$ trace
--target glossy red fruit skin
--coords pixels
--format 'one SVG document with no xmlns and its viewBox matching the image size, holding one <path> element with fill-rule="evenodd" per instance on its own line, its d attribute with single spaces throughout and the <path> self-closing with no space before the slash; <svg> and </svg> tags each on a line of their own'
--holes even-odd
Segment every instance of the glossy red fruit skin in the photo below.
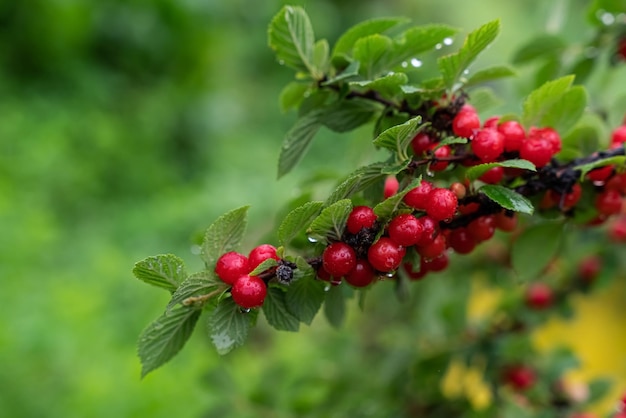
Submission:
<svg viewBox="0 0 626 418">
<path fill-rule="evenodd" d="M 517 227 L 517 217 L 514 213 L 512 216 L 507 216 L 504 211 L 499 213 L 495 215 L 495 222 L 496 228 L 502 231 L 506 232 L 510 232 L 514 231 Z"/>
<path fill-rule="evenodd" d="M 520 157 L 533 163 L 538 168 L 543 167 L 549 163 L 554 154 L 552 146 L 547 140 L 541 139 L 530 139 L 530 138 L 524 141 L 520 149 Z"/>
<path fill-rule="evenodd" d="M 384 185 L 384 190 L 383 194 L 385 199 L 386 199 L 396 194 L 399 188 L 399 183 L 396 177 L 392 176 L 390 176 L 386 178 Z"/>
<path fill-rule="evenodd" d="M 376 223 L 377 217 L 372 208 L 368 206 L 355 206 L 349 215 L 347 220 L 346 227 L 348 231 L 353 234 L 357 234 L 362 228 L 370 228 Z"/>
<path fill-rule="evenodd" d="M 607 166 L 601 167 L 590 171 L 586 174 L 588 179 L 594 182 L 605 182 L 613 173 L 613 168 L 612 164 Z"/>
<path fill-rule="evenodd" d="M 406 204 L 411 207 L 418 210 L 426 210 L 428 199 L 429 194 L 433 188 L 433 184 L 427 181 L 422 181 L 419 186 L 415 187 L 406 194 L 403 199 Z"/>
<path fill-rule="evenodd" d="M 626 125 L 623 125 L 613 130 L 611 138 L 611 144 L 614 145 L 621 145 L 626 142 Z"/>
<path fill-rule="evenodd" d="M 492 116 L 484 121 L 483 126 L 484 129 L 497 129 L 500 118 L 499 116 Z"/>
<path fill-rule="evenodd" d="M 354 249 L 349 245 L 343 242 L 336 242 L 329 245 L 323 252 L 322 259 L 324 269 L 333 277 L 338 278 L 345 276 L 347 274 L 355 267 L 357 258 Z"/>
<path fill-rule="evenodd" d="M 382 237 L 369 248 L 367 258 L 372 267 L 376 270 L 382 272 L 391 272 L 397 269 L 401 264 L 402 260 L 406 253 L 406 249 L 402 246 L 391 239 L 387 237 Z"/>
<path fill-rule="evenodd" d="M 434 159 L 440 159 L 444 158 L 449 157 L 451 152 L 449 147 L 446 145 L 440 147 L 435 150 L 437 144 L 434 144 L 430 146 L 433 151 L 433 155 Z M 444 161 L 435 161 L 430 164 L 430 169 L 433 171 L 441 171 L 445 170 L 448 166 L 450 162 Z"/>
<path fill-rule="evenodd" d="M 456 253 L 463 254 L 467 254 L 473 251 L 476 246 L 476 241 L 468 232 L 466 228 L 460 227 L 452 230 L 447 240 L 449 247 L 453 249 Z"/>
<path fill-rule="evenodd" d="M 480 242 L 485 241 L 493 237 L 495 233 L 496 225 L 495 216 L 491 215 L 483 216 L 472 221 L 468 224 L 467 229 L 468 233 L 473 237 L 476 242 Z"/>
<path fill-rule="evenodd" d="M 493 167 L 484 173 L 484 174 L 478 178 L 485 183 L 490 184 L 495 184 L 499 183 L 504 177 L 504 167 Z"/>
<path fill-rule="evenodd" d="M 422 225 L 415 216 L 408 214 L 401 214 L 392 219 L 388 226 L 388 233 L 390 238 L 397 243 L 406 247 L 414 245 L 421 239 L 422 231 Z"/>
<path fill-rule="evenodd" d="M 502 134 L 496 130 L 490 129 L 483 129 L 475 134 L 475 135 L 471 142 L 471 148 L 474 154 L 484 163 L 493 162 L 497 160 L 504 150 L 504 138 Z"/>
<path fill-rule="evenodd" d="M 506 152 L 519 151 L 522 144 L 526 138 L 526 134 L 524 129 L 519 122 L 511 120 L 512 121 L 506 121 L 498 125 L 498 131 L 503 135 L 504 139 L 504 148 Z"/>
<path fill-rule="evenodd" d="M 561 143 L 561 139 L 558 133 L 553 129 L 548 127 L 540 128 L 534 127 L 529 128 L 528 136 L 529 140 L 539 140 L 537 139 L 545 140 L 551 144 L 552 150 L 553 155 L 560 152 L 562 144 Z"/>
<path fill-rule="evenodd" d="M 278 261 L 280 259 L 277 255 L 277 251 L 275 247 L 269 244 L 263 244 L 256 247 L 251 250 L 248 256 L 248 265 L 249 271 L 253 270 L 264 261 L 268 259 L 272 258 Z"/>
<path fill-rule="evenodd" d="M 452 125 L 452 129 L 454 134 L 460 137 L 467 138 L 471 138 L 474 132 L 480 128 L 480 121 L 479 117 L 475 111 L 468 108 L 464 108 L 453 118 Z"/>
<path fill-rule="evenodd" d="M 419 157 L 419 156 L 423 156 L 430 147 L 432 143 L 430 136 L 423 132 L 419 132 L 411 141 L 411 146 L 415 155 Z"/>
<path fill-rule="evenodd" d="M 606 182 L 605 186 L 605 190 L 615 190 L 622 194 L 626 194 L 626 173 L 622 173 L 620 174 L 615 174 Z"/>
<path fill-rule="evenodd" d="M 232 251 L 224 254 L 218 259 L 215 268 L 215 272 L 220 279 L 226 283 L 232 285 L 241 276 L 246 274 L 250 271 L 248 265 L 248 258 L 242 254 Z"/>
<path fill-rule="evenodd" d="M 261 278 L 254 276 L 245 275 L 238 278 L 231 289 L 231 294 L 234 302 L 241 307 L 247 309 L 259 307 L 262 305 L 267 294 L 267 286 Z"/>
<path fill-rule="evenodd" d="M 429 270 L 425 269 L 421 264 L 419 271 L 415 271 L 414 268 L 413 264 L 409 262 L 404 262 L 403 265 L 404 270 L 411 280 L 420 280 L 424 278 L 427 274 Z"/>
<path fill-rule="evenodd" d="M 529 285 L 526 291 L 525 297 L 525 301 L 527 306 L 532 309 L 539 310 L 545 309 L 551 306 L 553 302 L 553 292 L 551 288 L 546 284 L 541 282 L 536 282 Z"/>
<path fill-rule="evenodd" d="M 430 260 L 438 257 L 442 255 L 446 249 L 446 242 L 445 238 L 442 234 L 438 234 L 432 242 L 424 246 L 416 247 L 419 254 L 423 257 Z"/>
<path fill-rule="evenodd" d="M 320 280 L 324 281 L 329 282 L 334 286 L 341 284 L 342 280 L 341 278 L 335 278 L 330 275 L 324 268 L 323 265 L 318 268 L 317 272 L 317 276 Z"/>
<path fill-rule="evenodd" d="M 530 368 L 526 366 L 522 365 L 516 365 L 514 366 L 510 366 L 505 372 L 504 378 L 506 383 L 510 385 L 517 390 L 522 391 L 526 390 L 530 388 L 535 384 L 536 380 L 536 375 L 534 371 Z"/>
<path fill-rule="evenodd" d="M 596 196 L 595 202 L 595 206 L 598 211 L 601 215 L 608 216 L 614 215 L 620 213 L 623 203 L 621 194 L 615 190 L 605 190 Z"/>
<path fill-rule="evenodd" d="M 356 261 L 354 269 L 345 276 L 344 280 L 351 285 L 357 287 L 363 287 L 367 286 L 373 282 L 376 278 L 376 274 L 374 270 L 370 264 L 367 260 L 360 259 Z"/>
<path fill-rule="evenodd" d="M 446 252 L 444 252 L 437 257 L 432 259 L 428 259 L 422 258 L 421 261 L 421 269 L 426 271 L 439 272 L 444 270 L 448 267 L 449 263 L 449 258 Z"/>
<path fill-rule="evenodd" d="M 428 216 L 424 216 L 419 218 L 418 219 L 422 228 L 422 233 L 420 238 L 415 245 L 420 246 L 425 246 L 431 243 L 435 240 L 435 235 L 438 230 L 438 224 L 435 220 Z"/>
<path fill-rule="evenodd" d="M 435 188 L 429 193 L 427 202 L 426 211 L 429 216 L 436 221 L 441 221 L 449 219 L 453 217 L 458 207 L 458 200 L 455 194 L 450 190 L 442 188 Z"/>
<path fill-rule="evenodd" d="M 548 195 L 551 202 L 556 205 L 561 205 L 561 209 L 569 209 L 576 205 L 576 204 L 580 199 L 582 194 L 582 190 L 581 185 L 577 183 L 572 186 L 571 192 L 566 194 L 563 196 L 552 190 L 549 190 Z"/>
</svg>

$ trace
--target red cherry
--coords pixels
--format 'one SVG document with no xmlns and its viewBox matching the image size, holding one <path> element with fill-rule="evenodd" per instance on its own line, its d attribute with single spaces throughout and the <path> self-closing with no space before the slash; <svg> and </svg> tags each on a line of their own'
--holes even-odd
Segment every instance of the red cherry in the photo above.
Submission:
<svg viewBox="0 0 626 418">
<path fill-rule="evenodd" d="M 472 221 L 468 224 L 467 229 L 468 233 L 473 237 L 475 241 L 479 242 L 486 241 L 494 236 L 496 227 L 495 216 L 488 215 L 480 217 Z"/>
<path fill-rule="evenodd" d="M 595 202 L 595 206 L 598 211 L 601 215 L 610 216 L 621 212 L 622 206 L 622 197 L 618 191 L 612 190 L 606 190 L 597 195 Z"/>
<path fill-rule="evenodd" d="M 621 174 L 616 174 L 607 181 L 605 186 L 605 190 L 615 190 L 622 194 L 626 194 L 626 172 Z"/>
<path fill-rule="evenodd" d="M 389 236 L 392 240 L 401 245 L 406 247 L 414 245 L 421 239 L 422 231 L 422 225 L 415 216 L 408 214 L 401 214 L 392 219 L 388 227 Z"/>
<path fill-rule="evenodd" d="M 343 242 L 335 242 L 326 247 L 322 255 L 323 267 L 333 277 L 338 278 L 342 277 L 349 273 L 356 265 L 356 254 L 353 248 L 349 245 Z"/>
<path fill-rule="evenodd" d="M 421 263 L 422 268 L 426 271 L 439 272 L 444 270 L 448 267 L 449 263 L 449 259 L 447 254 L 444 252 L 437 257 L 432 259 L 428 259 L 422 258 Z"/>
<path fill-rule="evenodd" d="M 341 284 L 342 279 L 340 278 L 335 278 L 330 275 L 324 268 L 322 264 L 318 269 L 317 272 L 317 276 L 320 280 L 324 281 L 329 282 L 334 286 Z"/>
<path fill-rule="evenodd" d="M 558 133 L 553 129 L 548 127 L 542 128 L 531 127 L 529 131 L 528 136 L 529 140 L 533 140 L 542 139 L 547 141 L 551 144 L 552 148 L 552 153 L 553 155 L 561 151 L 561 139 Z"/>
<path fill-rule="evenodd" d="M 355 267 L 345 276 L 345 281 L 353 286 L 358 287 L 363 287 L 367 286 L 374 281 L 376 276 L 374 270 L 370 264 L 367 260 L 359 259 L 356 263 Z"/>
<path fill-rule="evenodd" d="M 427 259 L 433 259 L 438 257 L 443 254 L 446 248 L 446 242 L 445 237 L 440 233 L 432 242 L 424 246 L 416 247 L 419 254 L 423 257 Z"/>
<path fill-rule="evenodd" d="M 272 258 L 278 261 L 280 259 L 277 255 L 277 251 L 275 247 L 269 244 L 262 244 L 252 249 L 248 256 L 248 271 L 252 271 L 265 260 Z"/>
<path fill-rule="evenodd" d="M 432 191 L 433 187 L 432 183 L 422 180 L 420 185 L 414 188 L 407 193 L 403 199 L 406 204 L 411 207 L 418 210 L 426 210 L 428 199 L 428 194 Z"/>
<path fill-rule="evenodd" d="M 231 294 L 235 303 L 243 308 L 248 309 L 258 307 L 262 305 L 267 294 L 267 286 L 263 280 L 256 276 L 245 275 L 238 278 L 231 289 Z"/>
<path fill-rule="evenodd" d="M 587 178 L 594 182 L 605 182 L 613 173 L 613 165 L 609 165 L 592 170 L 587 173 Z"/>
<path fill-rule="evenodd" d="M 448 238 L 448 245 L 456 252 L 460 254 L 467 254 L 473 251 L 476 245 L 476 241 L 468 232 L 466 228 L 461 227 L 452 230 Z"/>
<path fill-rule="evenodd" d="M 433 149 L 438 145 L 433 143 L 430 148 L 434 150 L 433 155 L 435 160 L 444 158 L 449 157 L 451 152 L 449 146 L 445 145 L 440 147 L 435 150 Z M 442 171 L 446 169 L 449 164 L 449 161 L 435 161 L 430 164 L 430 169 L 433 171 Z"/>
<path fill-rule="evenodd" d="M 506 121 L 498 125 L 498 131 L 503 135 L 504 139 L 504 147 L 505 151 L 509 152 L 514 151 L 519 151 L 526 137 L 524 129 L 520 123 L 516 121 L 510 120 L 511 121 Z"/>
<path fill-rule="evenodd" d="M 597 277 L 600 272 L 602 268 L 602 260 L 596 255 L 589 255 L 584 258 L 579 262 L 578 267 L 579 275 L 584 281 L 588 283 L 593 281 Z"/>
<path fill-rule="evenodd" d="M 420 132 L 412 139 L 411 146 L 415 155 L 419 157 L 424 155 L 427 150 L 429 150 L 432 143 L 430 136 L 422 132 Z"/>
<path fill-rule="evenodd" d="M 582 194 L 582 190 L 581 185 L 577 183 L 572 186 L 572 191 L 564 195 L 564 196 L 550 189 L 547 195 L 552 204 L 557 205 L 561 205 L 560 207 L 565 210 L 569 209 L 576 205 L 580 199 Z"/>
<path fill-rule="evenodd" d="M 623 125 L 613 130 L 611 138 L 611 144 L 614 145 L 621 145 L 625 143 L 626 141 L 626 125 Z"/>
<path fill-rule="evenodd" d="M 495 215 L 495 220 L 496 228 L 502 231 L 506 232 L 510 232 L 514 231 L 517 227 L 517 217 L 514 213 L 509 217 L 505 212 L 501 212 Z"/>
<path fill-rule="evenodd" d="M 391 272 L 395 270 L 399 267 L 406 252 L 405 248 L 391 239 L 386 237 L 382 237 L 369 248 L 367 257 L 370 264 L 377 270 L 383 272 Z"/>
<path fill-rule="evenodd" d="M 546 139 L 532 139 L 530 138 L 524 141 L 520 149 L 520 157 L 533 163 L 538 168 L 543 167 L 549 163 L 554 154 L 552 145 Z"/>
<path fill-rule="evenodd" d="M 437 221 L 447 220 L 453 217 L 458 207 L 458 200 L 455 194 L 450 190 L 442 188 L 435 188 L 429 193 L 427 202 L 426 213 L 432 218 Z"/>
<path fill-rule="evenodd" d="M 399 183 L 396 177 L 392 176 L 390 176 L 386 178 L 384 185 L 384 192 L 383 194 L 385 199 L 386 199 L 396 194 L 399 188 Z"/>
<path fill-rule="evenodd" d="M 612 241 L 621 243 L 626 241 L 626 218 L 622 217 L 614 221 L 609 227 L 608 233 Z"/>
<path fill-rule="evenodd" d="M 232 251 L 224 254 L 218 258 L 215 268 L 215 272 L 220 279 L 226 283 L 232 285 L 240 276 L 245 275 L 250 271 L 249 269 L 248 258 L 242 254 Z"/>
<path fill-rule="evenodd" d="M 475 134 L 471 142 L 471 148 L 474 154 L 483 162 L 495 162 L 504 150 L 504 136 L 496 130 L 490 129 L 484 129 Z"/>
<path fill-rule="evenodd" d="M 452 127 L 453 133 L 457 136 L 466 138 L 470 138 L 474 133 L 474 131 L 480 129 L 480 121 L 479 117 L 475 111 L 469 108 L 463 108 L 453 119 L 452 123 Z"/>
<path fill-rule="evenodd" d="M 553 291 L 547 284 L 540 282 L 535 283 L 531 283 L 528 287 L 525 296 L 525 301 L 527 306 L 533 309 L 539 310 L 548 308 L 552 305 L 553 301 Z"/>
<path fill-rule="evenodd" d="M 497 184 L 503 179 L 504 175 L 504 168 L 499 166 L 490 169 L 478 178 L 484 182 L 488 184 Z"/>
<path fill-rule="evenodd" d="M 536 375 L 534 371 L 530 368 L 526 366 L 522 365 L 516 365 L 514 366 L 510 366 L 505 372 L 505 382 L 513 387 L 514 389 L 522 391 L 528 389 L 534 385 L 536 380 Z"/>
<path fill-rule="evenodd" d="M 423 267 L 423 262 L 420 266 L 420 267 L 419 271 L 415 271 L 412 263 L 408 262 L 403 263 L 403 267 L 405 271 L 411 280 L 420 280 L 425 277 L 428 272 L 428 270 L 427 269 Z"/>
<path fill-rule="evenodd" d="M 353 234 L 357 234 L 362 228 L 371 228 L 377 220 L 377 216 L 374 212 L 373 209 L 367 206 L 355 206 L 348 217 L 346 225 L 347 231 Z"/>
<path fill-rule="evenodd" d="M 430 244 L 435 240 L 435 236 L 438 231 L 438 225 L 436 221 L 432 218 L 428 216 L 424 216 L 419 218 L 418 219 L 422 228 L 422 233 L 419 240 L 417 241 L 415 245 L 420 246 L 425 246 Z"/>
<path fill-rule="evenodd" d="M 492 116 L 484 121 L 483 126 L 484 129 L 497 129 L 500 118 L 499 116 Z"/>
</svg>

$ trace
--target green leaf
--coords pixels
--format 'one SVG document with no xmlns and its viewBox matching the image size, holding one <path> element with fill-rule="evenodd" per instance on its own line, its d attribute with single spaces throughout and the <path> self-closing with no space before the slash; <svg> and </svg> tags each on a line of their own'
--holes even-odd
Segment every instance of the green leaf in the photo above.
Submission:
<svg viewBox="0 0 626 418">
<path fill-rule="evenodd" d="M 297 164 L 305 154 L 309 147 L 313 138 L 321 126 L 320 116 L 322 112 L 318 111 L 312 111 L 304 116 L 299 118 L 294 125 L 288 132 L 284 138 L 279 157 L 278 174 L 279 178 L 291 171 Z"/>
<path fill-rule="evenodd" d="M 544 222 L 529 227 L 513 242 L 511 254 L 512 254 L 512 263 L 513 269 L 517 272 L 519 279 L 525 281 L 537 278 L 551 260 L 555 257 L 561 245 L 563 237 L 563 224 L 560 222 Z"/>
<path fill-rule="evenodd" d="M 325 298 L 326 294 L 324 289 L 325 285 L 324 283 L 311 277 L 312 278 L 305 278 L 294 281 L 289 285 L 286 295 L 286 303 L 289 311 L 295 315 L 300 321 L 310 325 L 320 308 Z"/>
<path fill-rule="evenodd" d="M 374 213 L 381 219 L 390 219 L 396 212 L 402 203 L 404 197 L 408 192 L 414 188 L 419 186 L 421 182 L 421 176 L 420 178 L 415 179 L 406 187 L 401 191 L 377 204 L 373 209 Z"/>
<path fill-rule="evenodd" d="M 534 210 L 532 203 L 527 198 L 512 190 L 506 187 L 497 185 L 493 185 L 487 184 L 478 190 L 484 194 L 493 201 L 497 203 L 504 208 L 510 210 L 523 213 L 532 214 Z"/>
<path fill-rule="evenodd" d="M 511 67 L 507 66 L 493 66 L 476 72 L 468 78 L 464 85 L 467 88 L 479 84 L 503 78 L 510 77 L 515 75 L 515 71 Z"/>
<path fill-rule="evenodd" d="M 543 123 L 544 118 L 549 117 L 551 112 L 557 111 L 563 106 L 562 101 L 563 96 L 570 88 L 574 80 L 574 76 L 567 76 L 548 82 L 532 92 L 526 99 L 523 105 L 522 123 L 525 127 L 538 126 L 548 126 Z"/>
<path fill-rule="evenodd" d="M 278 230 L 278 238 L 281 245 L 284 246 L 288 245 L 300 232 L 310 225 L 313 220 L 317 217 L 324 206 L 324 203 L 319 201 L 305 202 L 305 204 L 293 210 L 285 217 Z"/>
<path fill-rule="evenodd" d="M 567 46 L 567 44 L 565 40 L 558 35 L 543 34 L 531 39 L 516 51 L 511 62 L 516 65 L 525 63 L 539 58 L 550 57 L 560 57 L 560 54 L 564 51 Z"/>
<path fill-rule="evenodd" d="M 383 96 L 392 98 L 402 93 L 402 86 L 408 83 L 408 76 L 400 72 L 395 73 L 391 73 L 374 80 L 367 80 L 350 82 L 349 85 L 364 88 L 378 92 Z"/>
<path fill-rule="evenodd" d="M 328 321 L 333 327 L 337 328 L 341 327 L 345 318 L 346 310 L 346 306 L 345 295 L 344 297 L 342 286 L 338 285 L 339 286 L 330 286 L 327 292 L 326 298 L 324 302 L 324 313 Z"/>
<path fill-rule="evenodd" d="M 349 214 L 352 210 L 352 203 L 350 199 L 342 199 L 325 208 L 312 222 L 307 232 L 309 236 L 315 239 L 322 240 L 338 241 L 341 240 Z"/>
<path fill-rule="evenodd" d="M 283 89 L 280 94 L 279 101 L 281 111 L 286 112 L 293 108 L 297 108 L 300 104 L 304 98 L 305 94 L 309 89 L 310 85 L 306 83 L 296 82 L 289 82 Z"/>
<path fill-rule="evenodd" d="M 332 56 L 336 56 L 340 54 L 344 54 L 349 55 L 355 44 L 359 39 L 372 35 L 382 33 L 394 27 L 409 21 L 409 19 L 395 17 L 397 18 L 381 18 L 366 20 L 348 29 L 337 41 L 333 49 Z"/>
<path fill-rule="evenodd" d="M 314 50 L 314 32 L 308 16 L 302 7 L 284 6 L 272 20 L 269 27 L 268 36 L 268 44 L 275 52 L 278 61 L 296 70 L 310 73 L 314 72 L 313 60 Z"/>
<path fill-rule="evenodd" d="M 238 250 L 240 243 L 243 238 L 247 224 L 247 212 L 250 206 L 244 206 L 233 210 L 219 217 L 206 231 L 202 247 L 201 256 L 207 267 L 213 267 L 220 256 L 226 252 Z"/>
<path fill-rule="evenodd" d="M 225 283 L 210 271 L 202 271 L 190 275 L 179 287 L 173 295 L 166 309 L 169 311 L 176 307 L 176 305 L 181 304 L 190 306 L 195 305 L 195 301 L 187 300 L 192 297 L 197 297 L 203 295 L 213 295 L 197 302 L 202 306 L 211 299 L 216 298 L 229 288 L 229 285 Z"/>
<path fill-rule="evenodd" d="M 325 108 L 320 120 L 326 127 L 336 132 L 345 132 L 350 131 L 366 123 L 371 120 L 375 113 L 382 110 L 382 105 L 370 100 L 355 98 L 338 101 Z"/>
<path fill-rule="evenodd" d="M 546 113 L 541 120 L 541 126 L 547 126 L 551 127 L 557 131 L 564 133 L 569 131 L 583 115 L 587 102 L 587 93 L 583 86 L 574 86 L 562 95 L 560 100 L 553 105 L 549 112 Z"/>
<path fill-rule="evenodd" d="M 610 165 L 622 166 L 626 165 L 626 156 L 615 156 L 613 157 L 605 158 L 589 163 L 581 165 L 574 167 L 575 170 L 581 170 L 580 180 L 582 181 L 588 172 L 593 170 L 593 169 Z"/>
<path fill-rule="evenodd" d="M 467 169 L 465 176 L 472 182 L 480 177 L 485 173 L 492 168 L 497 167 L 515 168 L 527 170 L 532 171 L 536 171 L 535 165 L 529 161 L 521 159 L 513 159 L 500 162 L 489 163 L 477 165 Z"/>
<path fill-rule="evenodd" d="M 135 277 L 149 284 L 174 292 L 182 281 L 187 277 L 187 275 L 183 260 L 176 256 L 171 254 L 152 256 L 136 263 L 133 269 L 133 273 Z"/>
<path fill-rule="evenodd" d="M 348 80 L 355 77 L 359 74 L 360 63 L 357 61 L 352 61 L 345 69 L 335 76 L 320 84 L 323 86 L 326 86 L 335 84 L 345 80 Z"/>
<path fill-rule="evenodd" d="M 425 125 L 421 124 L 421 117 L 417 116 L 399 125 L 394 126 L 384 131 L 373 140 L 375 146 L 389 149 L 397 153 L 401 162 L 409 158 L 407 150 L 410 145 L 411 141 L 415 136 Z"/>
<path fill-rule="evenodd" d="M 340 200 L 348 198 L 365 189 L 386 177 L 386 174 L 382 170 L 385 165 L 384 163 L 374 163 L 358 169 L 352 173 L 336 188 L 325 202 L 325 206 L 328 206 Z"/>
<path fill-rule="evenodd" d="M 494 93 L 493 89 L 486 87 L 480 87 L 478 88 L 474 88 L 470 93 L 470 102 L 479 113 L 490 109 L 498 106 L 502 104 L 502 100 L 497 97 Z"/>
<path fill-rule="evenodd" d="M 585 403 L 591 404 L 596 402 L 600 400 L 606 396 L 609 392 L 613 386 L 614 382 L 610 379 L 601 378 L 597 378 L 589 382 L 589 396 Z"/>
<path fill-rule="evenodd" d="M 500 24 L 499 20 L 494 20 L 483 25 L 479 28 L 472 32 L 467 36 L 463 45 L 456 53 L 445 56 L 438 59 L 438 66 L 444 81 L 448 89 L 455 89 L 456 84 L 463 73 L 474 61 L 480 53 L 490 45 L 495 39 L 499 33 L 500 29 Z"/>
<path fill-rule="evenodd" d="M 442 43 L 447 38 L 454 36 L 457 32 L 457 30 L 446 25 L 434 24 L 418 26 L 410 28 L 398 36 L 394 41 L 393 52 L 392 50 L 389 65 L 394 67 L 406 61 L 416 57 L 420 54 L 434 49 L 437 45 Z"/>
<path fill-rule="evenodd" d="M 271 268 L 278 266 L 278 261 L 272 258 L 268 258 L 270 259 L 267 259 L 262 262 L 249 273 L 249 275 L 256 276 L 266 271 Z"/>
<path fill-rule="evenodd" d="M 447 145 L 462 144 L 466 144 L 470 141 L 466 138 L 463 138 L 459 137 L 449 136 L 438 142 L 435 148 L 435 150 L 441 147 Z"/>
<path fill-rule="evenodd" d="M 325 75 L 329 68 L 330 63 L 329 50 L 329 45 L 327 39 L 321 39 L 315 43 L 313 51 L 313 68 L 315 69 L 315 73 L 314 78 L 321 79 Z"/>
<path fill-rule="evenodd" d="M 291 313 L 287 308 L 285 291 L 280 288 L 274 287 L 269 287 L 267 295 L 262 308 L 264 314 L 269 324 L 277 330 L 292 331 L 298 331 L 299 327 L 299 319 Z"/>
<path fill-rule="evenodd" d="M 219 355 L 225 355 L 233 349 L 244 344 L 248 336 L 249 330 L 256 321 L 258 310 L 254 309 L 248 312 L 243 312 L 241 308 L 230 298 L 225 298 L 213 309 L 208 318 L 207 322 L 210 338 Z"/>
<path fill-rule="evenodd" d="M 360 39 L 355 43 L 353 53 L 355 59 L 360 62 L 360 67 L 359 72 L 364 78 L 369 80 L 376 78 L 379 74 L 387 65 L 388 54 L 392 47 L 393 43 L 389 37 L 377 34 L 375 34 Z"/>
<path fill-rule="evenodd" d="M 188 307 L 181 307 L 165 313 L 149 325 L 141 334 L 139 338 L 138 348 L 138 352 L 142 365 L 142 370 L 141 374 L 142 378 L 152 371 L 164 364 L 180 351 L 190 336 L 200 315 L 201 311 L 197 309 Z"/>
</svg>

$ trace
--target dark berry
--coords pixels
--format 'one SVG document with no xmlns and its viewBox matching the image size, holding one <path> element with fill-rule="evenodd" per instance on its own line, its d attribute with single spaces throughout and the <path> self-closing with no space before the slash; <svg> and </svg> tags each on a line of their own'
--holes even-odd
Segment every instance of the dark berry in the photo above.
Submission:
<svg viewBox="0 0 626 418">
<path fill-rule="evenodd" d="M 547 284 L 540 282 L 536 282 L 529 285 L 526 291 L 525 298 L 526 305 L 531 308 L 536 310 L 545 309 L 551 306 L 553 302 L 553 292 L 551 288 Z"/>
<path fill-rule="evenodd" d="M 504 150 L 504 136 L 499 132 L 492 129 L 484 129 L 475 134 L 471 142 L 471 148 L 474 154 L 483 162 L 495 162 Z"/>
<path fill-rule="evenodd" d="M 432 218 L 437 221 L 441 221 L 449 219 L 453 217 L 458 207 L 458 200 L 455 194 L 450 190 L 442 188 L 435 188 L 429 193 L 427 202 L 426 213 Z"/>
<path fill-rule="evenodd" d="M 432 183 L 425 181 L 421 181 L 420 185 L 416 187 L 411 190 L 405 195 L 403 199 L 406 204 L 418 210 L 426 210 L 428 199 L 428 194 L 432 191 L 433 187 Z"/>
<path fill-rule="evenodd" d="M 264 261 L 271 258 L 277 260 L 277 261 L 281 259 L 277 255 L 276 248 L 269 244 L 262 244 L 252 249 L 248 256 L 248 263 L 249 271 L 252 271 L 259 265 Z"/>
<path fill-rule="evenodd" d="M 293 271 L 292 267 L 282 264 L 277 267 L 276 272 L 276 277 L 279 282 L 283 284 L 288 284 L 292 281 L 293 277 Z"/>
<path fill-rule="evenodd" d="M 524 129 L 519 122 L 510 120 L 512 121 L 506 121 L 497 126 L 498 131 L 503 135 L 504 139 L 504 147 L 505 151 L 509 152 L 514 151 L 519 151 L 526 137 Z"/>
<path fill-rule="evenodd" d="M 382 237 L 370 247 L 368 251 L 368 262 L 377 270 L 383 272 L 391 272 L 395 270 L 399 267 L 406 252 L 405 248 L 391 239 L 386 237 Z"/>
<path fill-rule="evenodd" d="M 262 305 L 267 294 L 267 287 L 265 283 L 260 277 L 245 275 L 238 278 L 233 285 L 231 292 L 232 298 L 236 304 L 246 309 L 258 307 Z"/>
<path fill-rule="evenodd" d="M 452 128 L 455 135 L 460 137 L 469 138 L 475 133 L 473 132 L 480 128 L 480 121 L 479 117 L 475 111 L 468 108 L 464 108 L 455 116 L 452 122 Z"/>
<path fill-rule="evenodd" d="M 374 270 L 370 264 L 367 260 L 359 259 L 356 263 L 355 267 L 345 277 L 345 281 L 353 286 L 358 287 L 363 287 L 367 286 L 374 281 L 376 275 Z"/>
<path fill-rule="evenodd" d="M 377 220 L 377 216 L 374 212 L 373 209 L 367 206 L 355 206 L 348 217 L 346 226 L 348 231 L 353 234 L 357 234 L 362 228 L 371 228 Z"/>
<path fill-rule="evenodd" d="M 348 273 L 355 267 L 356 261 L 356 254 L 353 248 L 347 244 L 342 242 L 337 242 L 329 245 L 324 251 L 322 257 L 324 269 L 332 276 L 338 278 L 345 276 Z"/>
<path fill-rule="evenodd" d="M 415 216 L 408 214 L 401 214 L 392 219 L 388 226 L 389 237 L 397 243 L 405 247 L 415 245 L 420 240 L 422 232 L 422 225 Z"/>
<path fill-rule="evenodd" d="M 250 271 L 247 257 L 242 254 L 232 251 L 224 254 L 218 259 L 215 268 L 215 272 L 221 280 L 228 284 L 234 284 L 237 279 L 243 275 L 245 275 Z"/>
</svg>

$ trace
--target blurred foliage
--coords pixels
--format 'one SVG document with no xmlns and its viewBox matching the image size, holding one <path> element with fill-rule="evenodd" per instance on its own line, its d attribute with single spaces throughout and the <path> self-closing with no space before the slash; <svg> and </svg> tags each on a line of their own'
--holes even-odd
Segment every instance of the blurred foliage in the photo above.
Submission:
<svg viewBox="0 0 626 418">
<path fill-rule="evenodd" d="M 269 231 L 277 208 L 294 196 L 294 188 L 312 171 L 346 173 L 357 159 L 366 159 L 370 151 L 359 145 L 366 130 L 344 138 L 325 132 L 298 170 L 279 182 L 275 181 L 278 145 L 293 119 L 280 113 L 276 98 L 280 88 L 291 75 L 277 65 L 265 42 L 267 22 L 284 2 L 173 0 L 33 0 L 26 2 L 4 0 L 0 2 L 0 274 L 1 284 L 0 325 L 0 411 L 12 417 L 209 416 L 255 417 L 306 416 L 394 416 L 396 397 L 433 382 L 419 382 L 419 369 L 407 370 L 406 364 L 416 346 L 417 329 L 402 305 L 387 311 L 383 301 L 393 300 L 389 294 L 381 296 L 379 309 L 355 314 L 343 331 L 331 331 L 322 320 L 297 335 L 268 333 L 263 327 L 253 334 L 254 343 L 226 358 L 218 358 L 206 339 L 195 335 L 183 355 L 141 382 L 135 353 L 136 335 L 167 301 L 131 279 L 130 265 L 147 254 L 171 252 L 188 255 L 193 264 L 193 235 L 226 209 L 252 203 L 250 244 Z M 342 28 L 371 16 L 407 15 L 419 23 L 441 22 L 466 29 L 501 16 L 504 32 L 489 55 L 510 57 L 511 51 L 546 26 L 560 20 L 567 39 L 583 39 L 586 34 L 580 28 L 580 1 L 531 1 L 512 4 L 494 1 L 345 0 L 292 2 L 305 5 L 321 35 L 333 40 Z M 499 91 L 504 99 L 528 90 L 523 73 L 519 82 Z M 444 277 L 421 288 L 446 298 Z M 408 373 L 418 380 L 404 386 Z M 444 333 L 430 322 L 431 332 Z M 434 358 L 429 367 L 440 367 Z"/>
</svg>

